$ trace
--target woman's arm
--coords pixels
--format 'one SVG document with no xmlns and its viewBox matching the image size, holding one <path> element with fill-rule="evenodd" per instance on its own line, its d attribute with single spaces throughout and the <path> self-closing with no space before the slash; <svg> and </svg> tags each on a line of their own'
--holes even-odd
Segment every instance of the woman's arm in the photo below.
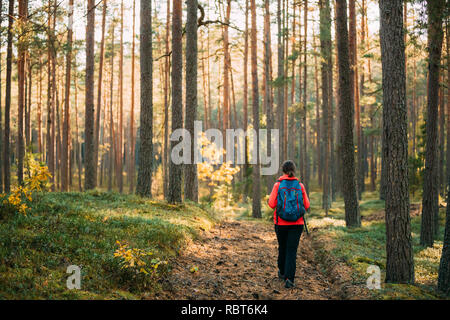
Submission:
<svg viewBox="0 0 450 320">
<path fill-rule="evenodd" d="M 303 200 L 305 209 L 308 210 L 309 210 L 310 206 L 310 202 L 308 196 L 306 192 L 306 190 L 303 184 L 301 184 L 302 190 Z"/>
<path fill-rule="evenodd" d="M 273 209 L 275 209 L 277 205 L 277 201 L 278 189 L 280 184 L 278 181 L 274 186 L 269 198 L 268 205 Z"/>
</svg>

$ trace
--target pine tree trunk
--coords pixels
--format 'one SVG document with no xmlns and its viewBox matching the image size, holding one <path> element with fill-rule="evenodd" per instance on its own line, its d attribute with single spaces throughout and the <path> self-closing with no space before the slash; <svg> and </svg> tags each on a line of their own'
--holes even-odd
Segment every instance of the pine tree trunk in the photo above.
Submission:
<svg viewBox="0 0 450 320">
<path fill-rule="evenodd" d="M 76 70 L 75 68 L 74 85 L 74 96 L 75 112 L 76 140 L 76 160 L 78 171 L 78 183 L 79 191 L 82 192 L 82 181 L 81 177 L 82 173 L 82 164 L 81 147 L 79 131 L 79 123 L 78 119 L 79 115 L 78 110 L 78 82 L 77 80 L 78 78 L 76 74 Z M 74 61 L 74 66 L 76 66 L 76 61 Z M 76 57 L 73 59 L 76 60 Z"/>
<path fill-rule="evenodd" d="M 5 118 L 4 139 L 3 143 L 4 147 L 4 156 L 3 160 L 4 162 L 3 166 L 4 190 L 5 193 L 9 193 L 11 190 L 10 186 L 11 184 L 10 161 L 10 113 L 11 105 L 12 63 L 13 55 L 12 50 L 13 34 L 14 12 L 14 0 L 9 0 L 8 27 L 7 42 L 6 81 L 5 104 Z"/>
<path fill-rule="evenodd" d="M 17 154 L 18 161 L 17 164 L 17 178 L 20 186 L 23 182 L 23 171 L 25 150 L 24 133 L 24 109 L 26 97 L 25 86 L 25 75 L 26 55 L 27 49 L 24 37 L 20 37 L 18 43 L 18 59 L 17 63 L 18 67 L 18 131 Z M 28 11 L 28 0 L 19 0 L 19 13 L 18 21 L 23 32 L 25 32 L 24 28 L 27 21 Z"/>
<path fill-rule="evenodd" d="M 333 75 L 329 74 L 329 64 L 331 56 L 331 13 L 329 0 L 319 0 L 320 12 L 320 33 L 321 55 L 321 62 L 322 98 L 323 121 L 324 135 L 324 159 L 323 182 L 323 189 L 322 206 L 328 216 L 330 206 L 330 152 L 331 126 L 330 119 L 331 111 L 329 97 L 330 97 L 329 90 L 329 77 Z"/>
<path fill-rule="evenodd" d="M 124 36 L 123 38 L 124 30 L 124 0 L 122 0 L 121 3 L 120 36 L 119 73 L 119 123 L 117 139 L 118 139 L 117 148 L 117 182 L 120 193 L 123 193 L 123 165 L 124 151 L 123 153 L 124 145 L 124 138 L 123 113 L 124 101 L 123 97 L 124 91 L 124 75 L 123 71 L 124 61 Z"/>
<path fill-rule="evenodd" d="M 272 138 L 271 131 L 274 127 L 273 120 L 272 78 L 271 65 L 272 55 L 271 46 L 270 9 L 270 0 L 265 0 L 264 3 L 265 8 L 264 21 L 264 44 L 265 42 L 264 51 L 264 72 L 265 86 L 264 105 L 266 113 L 267 123 L 267 154 L 269 158 L 271 156 L 271 152 Z M 274 176 L 267 176 L 266 179 L 267 191 L 270 192 L 274 182 Z"/>
<path fill-rule="evenodd" d="M 285 153 L 284 146 L 285 135 L 284 124 L 284 117 L 285 119 L 284 111 L 285 97 L 284 92 L 285 74 L 284 57 L 285 59 L 284 36 L 284 30 L 281 17 L 282 13 L 281 0 L 278 0 L 277 13 L 278 35 L 278 67 L 277 90 L 277 104 L 278 122 L 277 126 L 279 130 L 280 141 L 279 142 L 280 166 L 280 174 L 281 172 L 281 168 L 283 163 L 286 159 L 283 158 Z"/>
<path fill-rule="evenodd" d="M 112 40 L 111 47 L 112 48 L 110 65 L 111 65 L 110 87 L 109 116 L 109 125 L 110 133 L 109 138 L 110 148 L 109 153 L 108 176 L 108 191 L 112 191 L 113 187 L 114 158 L 115 154 L 115 149 L 116 149 L 114 137 L 115 137 L 114 126 L 113 102 L 114 82 L 114 69 L 115 47 L 115 26 L 113 21 L 111 28 L 111 36 Z"/>
<path fill-rule="evenodd" d="M 71 79 L 72 57 L 73 16 L 74 10 L 73 11 L 74 0 L 70 0 L 69 5 L 69 20 L 67 40 L 66 68 L 66 72 L 65 101 L 64 116 L 63 127 L 63 138 L 62 147 L 61 164 L 62 168 L 61 185 L 61 191 L 67 192 L 69 187 L 68 183 L 69 177 L 69 135 L 70 113 L 70 99 Z"/>
<path fill-rule="evenodd" d="M 3 112 L 2 107 L 2 100 L 3 98 L 1 94 L 2 92 L 2 81 L 0 81 L 0 150 L 2 150 L 2 152 L 0 152 L 0 193 L 3 193 L 3 137 L 2 116 Z M 3 0 L 0 0 L 0 24 L 1 26 L 3 22 L 3 16 L 1 13 L 3 13 Z M 1 53 L 1 49 L 3 40 L 3 35 L 4 34 L 0 33 L 0 51 Z M 2 67 L 0 67 L 0 79 L 2 79 Z M 0 66 L 2 66 L 2 56 L 0 53 Z"/>
<path fill-rule="evenodd" d="M 43 154 L 42 137 L 42 71 L 43 67 L 41 59 L 39 61 L 39 85 L 38 96 L 39 94 L 38 101 L 37 117 L 38 135 L 37 141 L 38 145 L 38 151 L 41 163 L 43 160 L 42 152 Z"/>
<path fill-rule="evenodd" d="M 100 141 L 100 122 L 101 114 L 102 94 L 103 76 L 104 54 L 105 33 L 106 23 L 107 0 L 103 0 L 102 19 L 101 40 L 100 45 L 99 68 L 98 82 L 97 93 L 97 103 L 95 115 L 94 140 L 95 138 L 94 153 L 94 160 L 96 165 L 95 168 L 95 180 L 97 185 L 98 177 L 97 178 L 98 173 L 97 170 L 99 147 Z"/>
<path fill-rule="evenodd" d="M 54 120 L 53 107 L 53 86 L 52 71 L 53 47 L 53 35 L 51 25 L 51 0 L 48 0 L 48 23 L 47 28 L 48 35 L 47 39 L 48 41 L 47 58 L 47 80 L 48 84 L 47 89 L 47 122 L 46 145 L 46 160 L 51 177 L 50 182 L 54 185 L 54 177 L 55 173 L 54 162 L 54 146 L 52 136 L 52 124 Z"/>
<path fill-rule="evenodd" d="M 170 1 L 172 0 L 167 0 L 166 26 L 165 41 L 165 55 L 166 53 L 164 68 L 164 121 L 165 125 L 164 130 L 164 139 L 163 162 L 163 179 L 164 197 L 166 200 L 168 196 L 169 174 L 168 151 L 169 141 L 168 135 L 169 131 L 169 91 L 170 63 L 169 51 L 170 17 Z"/>
<path fill-rule="evenodd" d="M 446 163 L 446 178 L 448 182 L 450 178 L 450 67 L 448 67 L 447 70 L 447 120 L 446 118 L 447 126 L 447 142 Z M 450 42 L 449 38 L 450 34 L 450 25 L 449 27 L 450 22 L 447 20 L 446 25 L 446 39 L 447 61 L 447 66 L 450 66 Z"/>
<path fill-rule="evenodd" d="M 228 25 L 224 25 L 222 29 L 223 37 L 224 62 L 223 69 L 223 119 L 222 117 L 223 125 L 223 129 L 224 133 L 229 127 L 230 108 L 229 101 L 230 103 L 229 94 L 230 90 L 229 89 L 229 68 L 230 63 L 229 50 L 229 40 Z M 231 0 L 227 0 L 227 4 L 225 22 L 229 21 L 230 17 L 231 7 Z M 225 141 L 225 135 L 224 137 L 224 143 Z"/>
<path fill-rule="evenodd" d="M 303 183 L 307 189 L 309 185 L 310 175 L 309 163 L 308 150 L 308 146 L 309 144 L 307 140 L 308 138 L 307 115 L 307 84 L 308 86 L 307 77 L 307 59 L 308 55 L 307 52 L 307 48 L 308 16 L 308 2 L 309 1 L 305 0 L 304 5 L 304 51 L 303 58 L 304 56 L 303 67 L 303 106 L 304 110 L 303 117 L 303 142 L 304 166 L 304 178 Z"/>
<path fill-rule="evenodd" d="M 140 14 L 141 24 L 140 28 L 141 40 L 141 100 L 140 137 L 139 170 L 137 188 L 136 193 L 145 197 L 152 197 L 152 192 L 151 188 L 152 184 L 153 145 L 152 143 L 153 131 L 153 75 L 152 77 L 153 69 L 152 34 L 152 10 L 151 1 L 145 0 L 141 0 L 141 10 Z"/>
<path fill-rule="evenodd" d="M 256 132 L 254 139 L 259 142 L 259 128 L 260 128 L 259 119 L 259 91 L 258 82 L 257 59 L 257 37 L 256 14 L 256 5 L 255 0 L 251 0 L 251 50 L 251 63 L 252 85 L 252 99 L 253 127 Z M 253 187 L 252 216 L 255 218 L 261 218 L 261 197 L 260 172 L 259 143 L 258 142 L 256 149 L 256 163 L 253 167 L 253 179 L 252 183 Z"/>
<path fill-rule="evenodd" d="M 190 200 L 198 203 L 198 187 L 197 166 L 194 161 L 196 149 L 194 142 L 196 138 L 194 134 L 194 122 L 196 121 L 197 113 L 197 107 L 198 99 L 197 94 L 198 90 L 197 86 L 198 62 L 197 64 L 198 50 L 198 35 L 197 33 L 198 29 L 197 20 L 198 0 L 188 0 L 187 3 L 186 40 L 186 112 L 185 127 L 191 136 L 191 164 L 185 165 L 185 185 L 184 189 L 185 195 L 185 200 Z M 228 1 L 227 18 L 228 20 L 231 7 L 231 1 Z M 226 52 L 226 64 L 229 64 L 229 57 Z M 229 34 L 227 30 L 225 34 Z"/>
<path fill-rule="evenodd" d="M 439 194 L 444 198 L 445 190 L 445 182 L 444 169 L 445 159 L 444 155 L 445 141 L 445 121 L 444 98 L 444 85 L 443 87 L 444 79 L 444 72 L 441 72 L 441 77 L 439 92 L 439 170 L 438 174 L 439 178 Z M 435 231 L 438 232 L 439 228 L 439 218 L 435 220 L 436 227 Z"/>
<path fill-rule="evenodd" d="M 405 55 L 403 21 L 403 0 L 380 0 L 380 6 L 381 25 L 380 32 L 383 73 L 383 128 L 385 136 L 389 137 L 385 152 L 385 160 L 389 165 L 386 170 L 386 250 L 387 254 L 386 271 L 386 283 L 414 283 L 414 267 L 410 221 L 409 183 L 408 176 L 408 131 L 406 99 L 406 77 L 404 65 L 405 61 Z"/>
<path fill-rule="evenodd" d="M 31 63 L 31 58 L 29 54 L 27 56 L 28 76 L 27 87 L 28 87 L 27 91 L 28 99 L 27 109 L 25 113 L 25 148 L 31 148 L 30 150 L 34 150 L 32 149 L 31 125 L 31 121 L 32 99 L 32 76 L 33 66 Z"/>
<path fill-rule="evenodd" d="M 248 128 L 248 66 L 249 44 L 249 0 L 245 0 L 246 4 L 245 13 L 245 22 L 244 45 L 244 50 L 243 67 L 244 71 L 243 98 L 243 109 L 244 123 L 243 125 L 245 133 Z M 248 142 L 249 142 L 247 137 L 245 137 L 244 142 L 245 162 L 243 168 L 244 190 L 244 201 L 246 201 L 249 194 L 249 180 L 250 170 L 248 154 L 249 148 Z"/>
<path fill-rule="evenodd" d="M 129 191 L 130 195 L 134 193 L 135 185 L 135 148 L 136 144 L 135 121 L 135 54 L 136 40 L 135 42 L 136 34 L 136 0 L 133 0 L 133 26 L 132 33 L 133 37 L 132 44 L 132 48 L 131 79 L 131 102 L 130 121 L 129 138 L 130 148 L 128 169 Z"/>
<path fill-rule="evenodd" d="M 316 132 L 317 136 L 316 143 L 317 170 L 319 186 L 323 188 L 322 184 L 323 178 L 323 172 L 322 167 L 323 169 L 322 144 L 322 124 L 320 110 L 319 75 L 318 67 L 317 54 L 314 54 L 314 76 L 316 103 Z M 316 35 L 314 35 L 314 50 L 316 51 L 317 46 L 316 41 Z"/>
<path fill-rule="evenodd" d="M 59 123 L 58 110 L 58 97 L 56 69 L 57 52 L 55 44 L 56 44 L 56 13 L 57 9 L 56 0 L 52 4 L 52 16 L 53 14 L 51 29 L 52 42 L 51 43 L 52 48 L 51 65 L 50 63 L 51 71 L 51 82 L 52 98 L 51 105 L 53 117 L 51 124 L 51 144 L 53 157 L 52 160 L 52 164 L 54 175 L 56 175 L 56 184 L 55 181 L 55 177 L 52 177 L 52 185 L 51 189 L 53 192 L 57 189 L 59 181 L 58 182 L 59 174 L 58 167 L 59 145 L 57 139 L 57 133 L 56 128 Z"/>
<path fill-rule="evenodd" d="M 445 232 L 442 254 L 440 263 L 438 281 L 438 291 L 442 292 L 448 296 L 450 295 L 450 204 L 447 204 Z M 450 183 L 449 185 L 447 198 L 450 199 Z"/>
<path fill-rule="evenodd" d="M 354 107 L 352 93 L 349 58 L 349 47 L 347 23 L 347 0 L 341 0 L 336 2 L 336 9 L 337 15 L 336 19 L 337 27 L 338 58 L 339 72 L 339 99 L 340 121 L 341 152 L 342 162 L 342 187 L 345 205 L 345 213 L 346 225 L 349 227 L 357 227 L 361 226 L 361 220 L 357 194 L 357 190 L 355 173 L 354 142 L 353 143 Z"/>
<path fill-rule="evenodd" d="M 361 170 L 361 130 L 359 97 L 358 82 L 357 50 L 357 43 L 356 20 L 356 13 L 355 0 L 349 0 L 349 49 L 351 88 L 353 102 L 355 109 L 355 122 L 356 126 L 357 148 L 357 164 L 356 169 L 358 197 L 360 200 L 361 196 L 361 191 L 362 189 L 360 185 L 363 178 L 361 178 L 362 173 Z"/>
<path fill-rule="evenodd" d="M 172 31 L 172 114 L 172 133 L 183 127 L 183 121 L 182 110 L 183 112 L 182 85 L 183 59 L 182 46 L 182 0 L 173 0 Z M 172 161 L 169 160 L 170 165 L 168 202 L 173 204 L 176 203 L 181 203 L 182 199 L 181 191 L 182 177 L 182 165 L 176 164 Z M 178 141 L 171 141 L 171 152 L 178 143 Z"/>
<path fill-rule="evenodd" d="M 431 248 L 434 244 L 435 232 L 435 220 L 438 214 L 438 172 L 439 168 L 438 159 L 438 147 L 437 143 L 438 135 L 437 129 L 438 119 L 438 102 L 441 57 L 443 38 L 442 22 L 445 0 L 428 1 L 427 10 L 429 19 L 428 24 L 429 67 L 428 90 L 427 120 L 426 125 L 426 140 L 425 167 L 423 187 L 423 191 L 421 237 L 420 244 Z"/>
<path fill-rule="evenodd" d="M 95 144 L 94 139 L 94 66 L 95 26 L 95 0 L 88 0 L 87 28 L 86 31 L 86 76 L 85 121 L 85 190 L 90 190 L 96 188 L 96 175 L 95 177 L 96 165 L 94 155 Z"/>
</svg>

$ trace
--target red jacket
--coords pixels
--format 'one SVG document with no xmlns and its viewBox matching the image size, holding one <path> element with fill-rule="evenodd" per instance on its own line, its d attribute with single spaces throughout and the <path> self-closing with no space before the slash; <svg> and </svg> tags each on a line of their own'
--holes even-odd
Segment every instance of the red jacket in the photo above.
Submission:
<svg viewBox="0 0 450 320">
<path fill-rule="evenodd" d="M 276 209 L 277 205 L 277 199 L 280 182 L 276 182 L 270 195 L 269 202 L 268 201 L 269 206 L 273 209 L 275 209 L 274 214 L 274 223 L 281 226 L 298 225 L 304 225 L 304 220 L 302 217 L 299 221 L 295 222 L 289 222 L 284 220 L 280 218 L 278 218 L 278 224 L 277 221 Z M 305 209 L 308 210 L 310 207 L 310 202 L 304 186 L 301 182 L 300 185 L 302 189 L 303 201 Z M 290 177 L 287 175 L 285 175 L 281 177 L 280 176 L 279 180 L 299 180 L 295 177 Z"/>
</svg>

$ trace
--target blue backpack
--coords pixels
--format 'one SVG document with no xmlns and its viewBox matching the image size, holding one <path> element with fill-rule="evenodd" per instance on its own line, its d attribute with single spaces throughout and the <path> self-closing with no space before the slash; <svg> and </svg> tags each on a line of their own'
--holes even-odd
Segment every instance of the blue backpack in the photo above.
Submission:
<svg viewBox="0 0 450 320">
<path fill-rule="evenodd" d="M 284 220 L 290 222 L 296 222 L 301 219 L 305 215 L 306 211 L 304 206 L 303 199 L 302 187 L 297 179 L 293 180 L 281 180 L 278 191 L 277 200 L 277 211 L 276 209 L 277 221 L 279 217 Z"/>
</svg>

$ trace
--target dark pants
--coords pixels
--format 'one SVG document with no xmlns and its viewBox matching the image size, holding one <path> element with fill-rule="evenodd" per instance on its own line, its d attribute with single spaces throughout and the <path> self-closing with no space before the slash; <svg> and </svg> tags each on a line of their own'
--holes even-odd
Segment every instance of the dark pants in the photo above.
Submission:
<svg viewBox="0 0 450 320">
<path fill-rule="evenodd" d="M 287 226 L 279 226 L 275 225 L 275 230 L 277 237 L 279 246 L 278 267 L 281 274 L 291 281 L 294 282 L 296 270 L 296 261 L 297 251 L 299 243 L 304 227 L 303 225 Z"/>
</svg>

